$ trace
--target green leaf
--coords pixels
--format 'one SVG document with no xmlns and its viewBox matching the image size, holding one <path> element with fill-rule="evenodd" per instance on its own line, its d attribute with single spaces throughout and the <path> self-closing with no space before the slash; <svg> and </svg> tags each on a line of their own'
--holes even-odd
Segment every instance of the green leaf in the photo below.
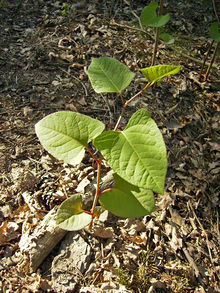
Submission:
<svg viewBox="0 0 220 293">
<path fill-rule="evenodd" d="M 177 74 L 180 71 L 181 67 L 182 66 L 166 65 L 158 65 L 153 67 L 145 68 L 140 70 L 145 77 L 148 81 L 149 82 L 153 83 L 161 79 L 166 76 L 171 75 Z"/>
<path fill-rule="evenodd" d="M 110 92 L 115 93 L 119 93 L 127 87 L 131 82 L 134 78 L 135 74 L 130 71 L 128 67 L 115 59 L 107 57 L 102 57 L 98 58 L 92 58 L 92 61 L 88 69 L 88 75 L 93 88 L 97 93 Z"/>
<path fill-rule="evenodd" d="M 93 139 L 103 131 L 105 127 L 103 123 L 97 120 L 81 114 L 73 112 L 58 112 L 47 116 L 38 122 L 35 126 L 35 130 L 38 137 L 41 143 L 46 150 L 56 158 L 70 164 L 76 164 L 80 163 L 84 156 L 85 148 L 89 142 Z"/>
<path fill-rule="evenodd" d="M 90 223 L 92 219 L 92 215 L 83 212 L 82 207 L 82 199 L 80 194 L 74 194 L 74 195 L 63 202 L 60 206 L 57 212 L 56 217 L 56 224 L 61 228 L 65 230 L 72 231 L 76 231 L 81 229 L 85 227 Z"/>
<path fill-rule="evenodd" d="M 218 22 L 215 22 L 211 24 L 210 29 L 210 35 L 213 40 L 217 42 L 220 42 L 220 35 L 218 27 Z"/>
<path fill-rule="evenodd" d="M 145 109 L 140 109 L 131 118 L 125 130 L 120 132 L 110 131 L 106 131 L 94 139 L 94 144 L 98 150 L 100 150 L 104 157 L 115 172 L 125 180 L 141 188 L 153 190 L 162 194 L 163 192 L 166 173 L 167 168 L 166 149 L 161 133 L 156 124 Z"/>
<path fill-rule="evenodd" d="M 153 27 L 160 27 L 165 25 L 170 19 L 170 15 L 168 14 L 167 14 L 163 16 L 157 16 L 156 10 L 158 6 L 159 5 L 155 2 L 151 2 L 148 6 L 144 7 L 141 14 L 141 23 L 142 21 L 143 25 Z"/>
<path fill-rule="evenodd" d="M 174 43 L 175 40 L 174 40 L 173 36 L 169 35 L 171 34 L 164 33 L 160 35 L 161 39 L 167 44 L 165 45 L 170 45 Z"/>
<path fill-rule="evenodd" d="M 155 204 L 153 192 L 150 190 L 146 190 L 133 185 L 127 182 L 120 177 L 116 174 L 114 174 L 115 184 L 111 191 L 104 192 L 100 197 L 99 200 L 102 206 L 106 209 L 110 211 L 117 216 L 134 218 L 144 216 L 151 213 L 154 210 Z"/>
</svg>

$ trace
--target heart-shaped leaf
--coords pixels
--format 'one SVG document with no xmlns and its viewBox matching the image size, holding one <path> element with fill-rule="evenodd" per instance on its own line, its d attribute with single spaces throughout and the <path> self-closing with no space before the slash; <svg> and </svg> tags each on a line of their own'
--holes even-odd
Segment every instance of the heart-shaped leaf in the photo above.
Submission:
<svg viewBox="0 0 220 293">
<path fill-rule="evenodd" d="M 145 109 L 140 109 L 131 118 L 125 130 L 120 132 L 108 131 L 101 134 L 95 138 L 94 143 L 97 149 L 101 151 L 104 157 L 115 172 L 125 180 L 141 188 L 152 190 L 156 192 L 163 193 L 165 179 L 167 167 L 166 150 L 162 135 L 156 124 Z"/>
<path fill-rule="evenodd" d="M 36 133 L 40 141 L 45 149 L 51 154 L 58 159 L 70 164 L 76 164 L 80 163 L 84 156 L 85 148 L 89 142 L 93 139 L 103 131 L 105 127 L 103 123 L 97 120 L 81 114 L 73 112 L 58 112 L 47 116 L 38 122 L 35 126 Z"/>
<path fill-rule="evenodd" d="M 155 204 L 154 196 L 152 191 L 143 189 L 133 185 L 124 180 L 116 174 L 114 174 L 115 184 L 111 191 L 104 192 L 100 197 L 99 200 L 102 206 L 113 213 L 118 216 L 134 218 L 144 216 L 151 213 L 154 210 Z"/>
<path fill-rule="evenodd" d="M 156 65 L 158 66 L 154 66 L 147 68 L 145 68 L 140 70 L 145 77 L 148 81 L 149 82 L 154 83 L 159 80 L 160 80 L 164 77 L 170 75 L 174 75 L 178 73 L 180 71 L 181 67 L 182 66 L 166 65 Z"/>
<path fill-rule="evenodd" d="M 220 42 L 220 33 L 218 27 L 218 22 L 215 22 L 211 24 L 210 29 L 210 35 L 213 40 L 217 42 Z"/>
<path fill-rule="evenodd" d="M 157 16 L 156 10 L 158 6 L 158 3 L 156 2 L 152 2 L 147 6 L 143 8 L 141 15 L 141 23 L 142 21 L 143 25 L 153 27 L 160 27 L 165 25 L 170 19 L 170 15 L 168 14 L 167 14 L 163 16 Z"/>
<path fill-rule="evenodd" d="M 72 231 L 76 231 L 81 229 L 85 227 L 90 223 L 92 219 L 91 215 L 84 212 L 83 213 L 82 206 L 82 199 L 80 194 L 75 194 L 69 198 L 62 203 L 57 212 L 56 217 L 56 224 L 61 228 L 65 230 Z"/>
<path fill-rule="evenodd" d="M 107 57 L 102 57 L 98 58 L 92 58 L 92 61 L 88 69 L 88 75 L 91 82 L 92 86 L 97 93 L 110 92 L 115 93 L 119 93 L 127 87 L 134 78 L 135 74 L 130 71 L 128 67 L 115 59 Z"/>
</svg>

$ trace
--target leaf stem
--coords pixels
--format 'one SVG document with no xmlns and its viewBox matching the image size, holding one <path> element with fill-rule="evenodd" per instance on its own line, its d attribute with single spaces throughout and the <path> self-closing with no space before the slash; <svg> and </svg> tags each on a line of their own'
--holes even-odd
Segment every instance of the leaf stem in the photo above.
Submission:
<svg viewBox="0 0 220 293">
<path fill-rule="evenodd" d="M 93 203 L 92 209 L 91 210 L 91 214 L 94 215 L 94 212 L 96 205 L 97 204 L 100 191 L 100 185 L 101 169 L 101 159 L 98 164 L 97 173 L 97 180 L 96 184 L 97 184 L 96 188 L 96 192 L 95 197 Z"/>
<path fill-rule="evenodd" d="M 107 188 L 109 189 L 106 189 L 99 194 L 103 194 L 107 192 L 112 191 L 112 188 Z"/>
<path fill-rule="evenodd" d="M 121 121 L 124 114 L 125 109 L 131 101 L 133 101 L 135 98 L 141 94 L 153 84 L 150 82 L 148 82 L 148 83 L 144 88 L 131 98 L 125 102 L 122 108 L 122 111 L 120 116 L 115 126 L 114 131 L 118 131 L 117 130 L 119 126 Z"/>
<path fill-rule="evenodd" d="M 96 157 L 88 147 L 87 145 L 86 148 L 86 149 L 95 161 L 96 161 L 97 165 L 99 165 L 101 160 Z"/>
<path fill-rule="evenodd" d="M 130 99 L 126 101 L 125 106 L 125 107 L 138 96 L 141 94 L 151 86 L 151 82 L 147 82 L 149 83 L 140 91 Z"/>
<path fill-rule="evenodd" d="M 122 105 L 124 105 L 124 101 L 123 97 L 121 93 L 119 93 L 121 99 Z"/>
</svg>

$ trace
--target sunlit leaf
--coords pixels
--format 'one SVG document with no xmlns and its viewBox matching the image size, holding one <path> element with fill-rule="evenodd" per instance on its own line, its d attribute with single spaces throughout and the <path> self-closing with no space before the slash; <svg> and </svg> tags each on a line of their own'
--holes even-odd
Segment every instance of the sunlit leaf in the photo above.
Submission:
<svg viewBox="0 0 220 293">
<path fill-rule="evenodd" d="M 166 76 L 170 75 L 174 75 L 178 73 L 180 71 L 181 67 L 182 66 L 166 65 L 157 65 L 155 66 L 154 66 L 146 68 L 140 70 L 145 77 L 148 81 L 149 82 L 153 83 L 161 79 Z"/>
<path fill-rule="evenodd" d="M 90 223 L 92 219 L 91 215 L 84 212 L 83 213 L 82 206 L 82 199 L 80 194 L 74 194 L 74 195 L 63 202 L 59 208 L 57 212 L 56 219 L 56 224 L 61 228 L 65 230 L 72 231 L 76 231 L 81 229 L 85 227 Z"/>
<path fill-rule="evenodd" d="M 150 190 L 146 190 L 133 185 L 124 180 L 116 174 L 114 174 L 115 184 L 111 191 L 107 191 L 100 196 L 99 200 L 102 206 L 113 213 L 118 216 L 125 217 L 131 217 L 129 218 L 145 216 L 150 213 L 154 210 L 154 204 L 155 204 L 153 192 Z"/>
<path fill-rule="evenodd" d="M 131 72 L 127 66 L 120 62 L 115 59 L 107 57 L 102 57 L 98 58 L 93 58 L 91 63 L 88 69 L 88 75 L 91 82 L 92 86 L 97 93 L 110 92 L 119 93 L 127 87 L 134 78 L 135 74 Z"/>
<path fill-rule="evenodd" d="M 93 139 L 103 131 L 105 127 L 103 123 L 97 120 L 81 114 L 73 112 L 58 112 L 47 116 L 38 122 L 35 126 L 36 133 L 41 143 L 46 150 L 51 154 L 58 159 L 62 160 L 67 163 L 72 164 L 76 164 L 80 163 L 84 156 L 85 148 L 89 142 Z"/>
<path fill-rule="evenodd" d="M 161 133 L 156 124 L 145 109 L 140 109 L 131 118 L 125 130 L 120 132 L 110 131 L 106 131 L 94 139 L 94 144 L 98 150 L 100 150 L 104 157 L 115 172 L 125 180 L 136 186 L 146 189 L 153 190 L 156 192 L 163 193 L 165 179 L 167 167 L 166 148 Z"/>
</svg>

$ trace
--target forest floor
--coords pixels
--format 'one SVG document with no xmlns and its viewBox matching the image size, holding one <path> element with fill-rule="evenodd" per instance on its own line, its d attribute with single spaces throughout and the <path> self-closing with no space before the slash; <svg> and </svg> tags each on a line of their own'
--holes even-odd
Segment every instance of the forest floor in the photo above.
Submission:
<svg viewBox="0 0 220 293">
<path fill-rule="evenodd" d="M 59 252 L 59 242 L 36 271 L 32 273 L 22 262 L 23 256 L 20 249 L 20 239 L 27 229 L 34 230 L 53 207 L 61 203 L 64 195 L 71 196 L 79 182 L 72 184 L 69 174 L 74 173 L 74 167 L 59 162 L 48 154 L 41 146 L 34 130 L 35 124 L 46 115 L 61 110 L 75 111 L 99 119 L 109 127 L 117 121 L 121 111 L 121 102 L 119 97 L 113 94 L 98 95 L 94 92 L 88 79 L 87 70 L 92 58 L 104 56 L 113 57 L 125 64 L 137 75 L 123 95 L 128 99 L 147 85 L 139 69 L 150 66 L 153 49 L 153 29 L 142 33 L 135 13 L 140 16 L 141 10 L 146 5 L 145 1 L 136 1 L 130 6 L 124 1 L 66 1 L 68 7 L 66 16 L 62 15 L 62 1 L 26 0 L 22 1 L 2 0 L 0 4 L 0 164 L 0 292 L 209 292 L 220 292 L 220 234 L 219 230 L 220 158 L 219 121 L 220 115 L 219 94 L 220 86 L 219 57 L 215 62 L 207 82 L 197 82 L 203 57 L 210 43 L 208 28 L 216 19 L 216 14 L 209 1 L 165 1 L 164 12 L 171 13 L 171 20 L 164 28 L 175 37 L 175 44 L 167 46 L 160 42 L 156 64 L 170 64 L 181 65 L 181 73 L 164 79 L 160 85 L 150 89 L 130 105 L 120 125 L 123 129 L 132 113 L 141 108 L 146 108 L 157 123 L 165 140 L 168 156 L 168 169 L 164 195 L 156 195 L 156 211 L 150 215 L 140 219 L 118 219 L 114 217 L 104 222 L 104 228 L 111 228 L 113 232 L 106 237 L 92 235 L 87 231 L 82 232 L 93 252 L 93 268 L 84 273 L 73 291 L 64 288 L 60 291 L 52 277 L 51 268 L 53 260 Z M 27 193 L 38 202 L 35 208 L 27 199 Z"/>
</svg>

